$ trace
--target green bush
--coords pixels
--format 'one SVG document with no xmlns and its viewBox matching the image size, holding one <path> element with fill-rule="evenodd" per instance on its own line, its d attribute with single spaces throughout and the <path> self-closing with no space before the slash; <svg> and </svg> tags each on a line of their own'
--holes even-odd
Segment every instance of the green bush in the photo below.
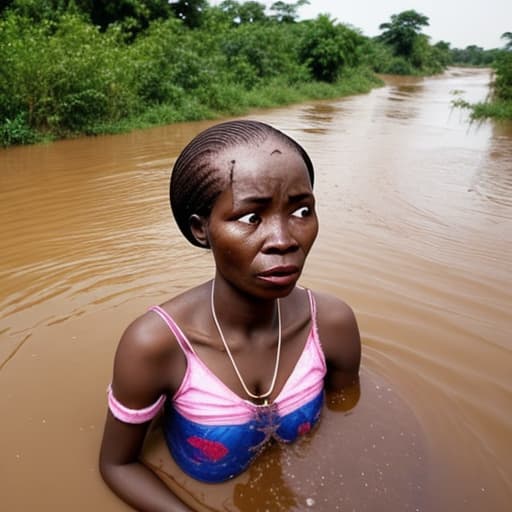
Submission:
<svg viewBox="0 0 512 512">
<path fill-rule="evenodd" d="M 20 113 L 13 119 L 6 118 L 0 126 L 0 145 L 7 146 L 21 144 L 30 144 L 39 140 L 38 135 L 29 127 L 24 114 Z"/>
<path fill-rule="evenodd" d="M 512 120 L 512 101 L 497 100 L 499 101 L 495 101 L 475 104 L 476 105 L 471 105 L 472 111 L 471 117 L 474 119 L 481 119 L 491 117 L 497 119 L 507 120 Z"/>
<path fill-rule="evenodd" d="M 494 84 L 494 88 L 496 97 L 501 100 L 512 100 L 512 51 L 503 51 L 498 57 L 495 64 L 496 74 L 496 78 Z"/>
<path fill-rule="evenodd" d="M 502 50 L 496 57 L 495 63 L 496 75 L 493 85 L 493 92 L 492 96 L 488 101 L 472 104 L 461 98 L 451 101 L 455 107 L 471 109 L 471 119 L 482 119 L 487 118 L 504 119 L 512 119 L 512 52 Z"/>
<path fill-rule="evenodd" d="M 317 19 L 305 23 L 299 53 L 300 60 L 307 65 L 315 79 L 332 83 L 337 80 L 344 66 L 354 66 L 359 64 L 359 54 L 357 50 L 364 42 L 364 38 L 357 32 L 341 24 L 336 24 L 326 15 L 320 15 Z"/>
<path fill-rule="evenodd" d="M 51 4 L 35 0 L 18 1 L 16 10 L 3 9 L 0 13 L 0 144 L 32 143 L 40 139 L 123 131 L 153 125 L 231 114 L 241 114 L 250 108 L 274 106 L 312 98 L 322 98 L 367 90 L 376 84 L 369 76 L 362 78 L 354 70 L 363 59 L 370 42 L 356 31 L 322 16 L 311 22 L 281 23 L 271 18 L 258 22 L 236 24 L 226 22 L 221 12 L 210 10 L 217 15 L 207 15 L 199 28 L 190 29 L 180 20 L 171 17 L 151 21 L 145 31 L 139 25 L 136 34 L 127 30 L 125 17 L 100 28 L 91 24 L 84 12 L 78 13 L 77 4 L 57 1 L 59 8 L 46 15 L 36 7 Z"/>
<path fill-rule="evenodd" d="M 31 24 L 28 19 L 9 14 L 0 23 L 0 54 L 3 58 L 2 65 L 2 78 L 0 86 L 0 112 L 3 118 L 13 119 L 22 113 L 31 130 L 47 131 L 60 135 L 85 132 L 96 123 L 117 120 L 130 111 L 134 98 L 124 82 L 125 60 L 115 33 L 100 34 L 97 29 L 74 15 L 64 15 L 56 22 L 45 22 L 39 25 Z"/>
<path fill-rule="evenodd" d="M 233 29 L 224 34 L 220 42 L 220 48 L 226 59 L 226 65 L 232 79 L 247 88 L 253 87 L 257 84 L 279 77 L 285 77 L 291 82 L 310 79 L 307 68 L 298 61 L 298 34 L 293 25 L 272 23 L 259 25 L 250 23 Z"/>
<path fill-rule="evenodd" d="M 393 57 L 384 71 L 385 73 L 401 75 L 410 75 L 414 74 L 414 69 L 412 65 L 408 60 L 403 57 Z"/>
</svg>

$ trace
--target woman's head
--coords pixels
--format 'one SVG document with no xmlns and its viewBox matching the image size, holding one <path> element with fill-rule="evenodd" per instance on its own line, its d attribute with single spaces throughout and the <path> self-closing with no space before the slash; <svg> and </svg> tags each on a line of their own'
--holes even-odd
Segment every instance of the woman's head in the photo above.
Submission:
<svg viewBox="0 0 512 512">
<path fill-rule="evenodd" d="M 282 132 L 267 124 L 255 121 L 243 120 L 226 122 L 210 127 L 195 137 L 184 149 L 176 161 L 172 172 L 170 186 L 170 199 L 172 211 L 179 228 L 188 240 L 194 245 L 204 247 L 192 234 L 190 223 L 193 215 L 208 218 L 218 196 L 233 180 L 233 167 L 222 162 L 218 157 L 223 152 L 236 146 L 257 147 L 267 140 L 273 138 L 285 144 L 297 152 L 305 163 L 312 187 L 314 179 L 314 171 L 312 163 L 305 150 L 294 140 Z"/>
</svg>

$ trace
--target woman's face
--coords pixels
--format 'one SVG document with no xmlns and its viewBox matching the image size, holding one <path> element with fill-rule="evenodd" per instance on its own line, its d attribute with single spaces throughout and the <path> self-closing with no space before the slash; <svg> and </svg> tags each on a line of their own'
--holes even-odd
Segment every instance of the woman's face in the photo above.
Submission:
<svg viewBox="0 0 512 512">
<path fill-rule="evenodd" d="M 244 292 L 262 298 L 271 298 L 285 296 L 293 289 L 302 271 L 307 255 L 318 233 L 318 223 L 315 210 L 315 202 L 306 165 L 298 152 L 279 139 L 270 138 L 258 147 L 240 146 L 223 151 L 220 155 L 220 168 L 232 181 L 219 196 L 206 223 L 207 237 L 215 259 L 218 277 Z"/>
</svg>

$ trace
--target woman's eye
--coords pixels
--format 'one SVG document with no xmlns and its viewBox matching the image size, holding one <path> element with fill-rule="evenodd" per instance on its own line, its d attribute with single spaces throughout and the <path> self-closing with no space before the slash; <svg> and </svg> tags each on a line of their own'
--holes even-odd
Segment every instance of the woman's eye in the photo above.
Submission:
<svg viewBox="0 0 512 512">
<path fill-rule="evenodd" d="M 294 216 L 301 218 L 309 216 L 311 214 L 311 210 L 310 207 L 306 206 L 303 206 L 294 211 L 292 214 Z"/>
<path fill-rule="evenodd" d="M 257 224 L 259 221 L 259 217 L 257 214 L 253 213 L 249 213 L 239 218 L 238 221 L 248 224 Z"/>
</svg>

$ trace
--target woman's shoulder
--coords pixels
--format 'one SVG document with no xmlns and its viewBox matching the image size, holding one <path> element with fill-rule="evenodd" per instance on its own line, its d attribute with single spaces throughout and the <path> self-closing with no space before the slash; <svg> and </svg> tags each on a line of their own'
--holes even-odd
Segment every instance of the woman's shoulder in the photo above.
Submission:
<svg viewBox="0 0 512 512">
<path fill-rule="evenodd" d="M 315 300 L 317 312 L 317 321 L 325 329 L 333 329 L 335 330 L 347 328 L 352 328 L 357 324 L 355 315 L 351 307 L 343 300 L 335 296 L 326 293 L 314 291 L 313 294 Z"/>
<path fill-rule="evenodd" d="M 179 341 L 165 320 L 168 315 L 173 318 L 184 319 L 193 310 L 192 306 L 197 292 L 192 291 L 183 293 L 168 301 L 161 304 L 157 308 L 163 315 L 151 308 L 131 322 L 127 327 L 122 335 L 117 348 L 114 364 L 114 375 L 113 382 L 115 395 L 123 403 L 136 408 L 151 403 L 161 393 L 173 393 L 181 383 L 186 367 L 185 356 Z"/>
<path fill-rule="evenodd" d="M 328 294 L 313 292 L 317 309 L 317 324 L 319 336 L 328 363 L 334 369 L 340 372 L 347 372 L 351 374 L 356 374 L 359 368 L 361 353 L 361 345 L 359 329 L 354 311 L 344 300 Z"/>
<path fill-rule="evenodd" d="M 149 358 L 161 356 L 179 348 L 175 335 L 166 320 L 170 319 L 183 330 L 183 325 L 194 321 L 195 313 L 194 305 L 201 294 L 201 286 L 186 291 L 158 305 L 150 306 L 148 310 L 131 322 L 126 328 L 120 340 L 119 348 L 136 352 Z"/>
</svg>

